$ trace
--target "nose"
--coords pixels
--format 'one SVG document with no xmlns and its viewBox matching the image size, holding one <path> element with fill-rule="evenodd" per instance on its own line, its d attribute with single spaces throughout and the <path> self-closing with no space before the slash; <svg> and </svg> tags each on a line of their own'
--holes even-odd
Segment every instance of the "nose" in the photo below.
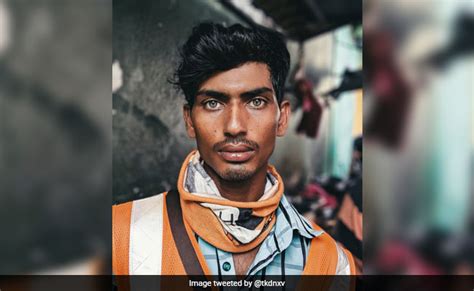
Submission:
<svg viewBox="0 0 474 291">
<path fill-rule="evenodd" d="M 245 135 L 247 132 L 247 116 L 246 112 L 244 108 L 239 108 L 242 107 L 236 104 L 228 108 L 224 122 L 224 135 L 229 136 L 233 136 L 233 137 L 241 135 Z"/>
</svg>

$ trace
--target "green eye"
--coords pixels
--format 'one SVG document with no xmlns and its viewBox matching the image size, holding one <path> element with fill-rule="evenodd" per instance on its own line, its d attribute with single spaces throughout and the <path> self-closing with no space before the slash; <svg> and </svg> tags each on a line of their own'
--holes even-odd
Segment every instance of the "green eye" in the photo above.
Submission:
<svg viewBox="0 0 474 291">
<path fill-rule="evenodd" d="M 205 107 L 209 109 L 215 109 L 219 108 L 219 104 L 220 105 L 218 101 L 214 100 L 209 100 L 204 103 Z"/>
<path fill-rule="evenodd" d="M 214 100 L 212 100 L 207 103 L 210 108 L 214 108 L 217 107 L 218 103 Z"/>
<path fill-rule="evenodd" d="M 252 107 L 257 108 L 261 108 L 265 103 L 265 101 L 261 98 L 254 98 L 256 99 L 252 99 L 250 103 Z"/>
</svg>

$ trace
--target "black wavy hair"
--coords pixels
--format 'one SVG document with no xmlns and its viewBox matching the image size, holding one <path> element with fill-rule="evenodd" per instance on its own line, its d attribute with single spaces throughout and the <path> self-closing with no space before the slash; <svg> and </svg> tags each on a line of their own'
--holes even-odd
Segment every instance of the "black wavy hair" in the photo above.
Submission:
<svg viewBox="0 0 474 291">
<path fill-rule="evenodd" d="M 282 100 L 285 82 L 289 69 L 290 57 L 282 34 L 262 27 L 248 28 L 238 24 L 227 27 L 220 24 L 205 22 L 194 27 L 190 36 L 180 50 L 180 62 L 175 72 L 172 83 L 182 90 L 189 106 L 193 106 L 195 97 L 202 83 L 217 73 L 236 68 L 248 62 L 265 63 L 269 68 L 272 84 L 279 104 Z"/>
</svg>

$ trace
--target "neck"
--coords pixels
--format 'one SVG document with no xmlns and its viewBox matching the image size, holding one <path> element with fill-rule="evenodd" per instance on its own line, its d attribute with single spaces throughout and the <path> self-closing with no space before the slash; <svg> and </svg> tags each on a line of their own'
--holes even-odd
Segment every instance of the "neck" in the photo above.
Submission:
<svg viewBox="0 0 474 291">
<path fill-rule="evenodd" d="M 237 181 L 230 181 L 222 179 L 215 171 L 204 163 L 204 167 L 206 171 L 213 180 L 217 187 L 221 196 L 229 200 L 239 202 L 254 202 L 259 200 L 263 196 L 265 188 L 266 180 L 267 167 L 265 166 L 260 169 L 250 178 L 245 180 Z"/>
</svg>

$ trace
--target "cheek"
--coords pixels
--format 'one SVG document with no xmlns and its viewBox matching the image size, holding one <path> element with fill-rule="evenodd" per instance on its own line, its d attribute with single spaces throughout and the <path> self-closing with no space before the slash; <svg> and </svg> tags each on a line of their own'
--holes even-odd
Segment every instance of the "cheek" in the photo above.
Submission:
<svg viewBox="0 0 474 291">
<path fill-rule="evenodd" d="M 265 121 L 263 121 L 259 122 L 259 126 L 261 127 L 260 131 L 261 129 L 262 134 L 275 137 L 276 135 L 278 124 L 278 120 L 279 119 L 275 118 L 275 114 L 270 115 L 272 116 L 267 117 Z"/>
<path fill-rule="evenodd" d="M 277 129 L 277 123 L 272 116 L 263 120 L 260 118 L 254 121 L 255 126 L 251 129 L 251 134 L 260 145 L 262 147 L 266 148 L 270 151 L 274 142 L 275 142 Z"/>
<path fill-rule="evenodd" d="M 202 123 L 195 126 L 196 137 L 197 141 L 201 144 L 211 144 L 215 143 L 216 139 L 217 137 L 218 139 L 218 130 L 214 124 L 212 123 Z"/>
</svg>

